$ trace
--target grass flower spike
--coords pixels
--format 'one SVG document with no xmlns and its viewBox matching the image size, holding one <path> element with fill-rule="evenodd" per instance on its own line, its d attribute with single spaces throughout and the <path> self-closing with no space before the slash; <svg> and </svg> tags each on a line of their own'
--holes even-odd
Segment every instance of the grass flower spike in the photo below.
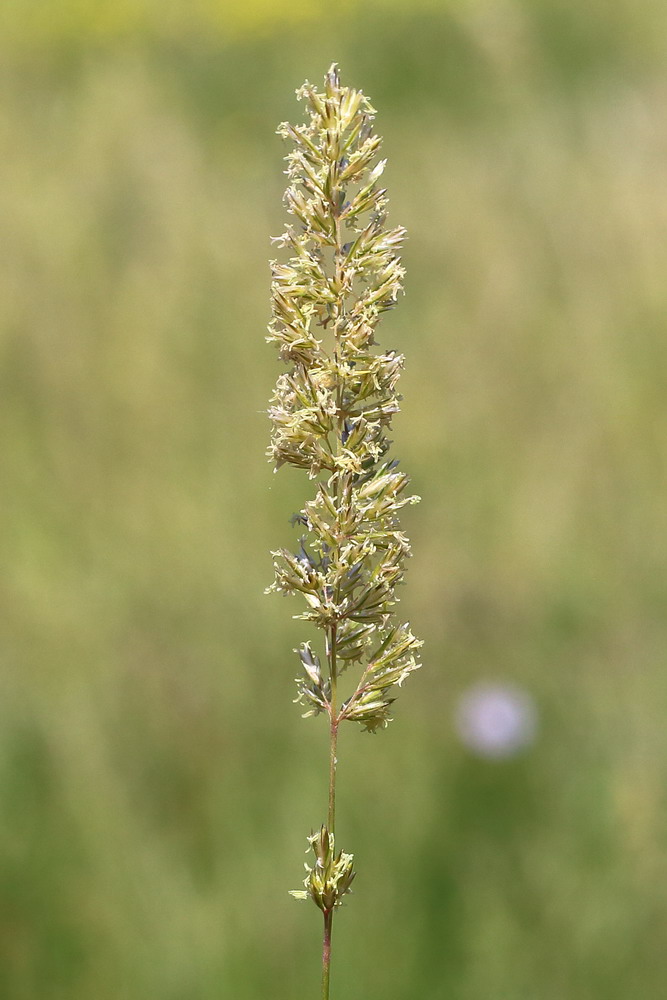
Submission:
<svg viewBox="0 0 667 1000">
<path fill-rule="evenodd" d="M 420 645 L 407 624 L 395 621 L 396 587 L 401 583 L 410 547 L 397 519 L 401 508 L 420 499 L 407 493 L 408 477 L 389 454 L 388 432 L 401 400 L 396 391 L 404 357 L 377 346 L 376 331 L 381 315 L 395 305 L 404 274 L 398 254 L 405 234 L 403 228 L 386 228 L 386 191 L 380 184 L 386 161 L 378 157 L 382 141 L 373 131 L 374 110 L 363 93 L 342 86 L 335 64 L 325 77 L 323 94 L 306 82 L 296 93 L 306 103 L 309 118 L 305 125 L 282 124 L 277 132 L 293 145 L 287 159 L 286 209 L 295 221 L 274 241 L 288 259 L 272 262 L 272 318 L 267 339 L 276 346 L 288 369 L 279 377 L 269 413 L 273 429 L 269 455 L 277 469 L 285 463 L 307 471 L 314 493 L 292 520 L 303 529 L 297 551 L 274 551 L 275 581 L 270 590 L 302 596 L 306 608 L 298 616 L 322 631 L 321 650 L 305 641 L 299 649 L 298 698 L 306 716 L 326 714 L 329 726 L 329 790 L 327 823 L 308 838 L 315 860 L 297 897 L 313 899 L 324 915 L 322 997 L 328 998 L 333 912 L 350 888 L 354 875 L 352 855 L 335 852 L 336 755 L 339 726 L 347 720 L 374 734 L 388 724 L 398 688 L 419 665 L 416 655 Z"/>
</svg>

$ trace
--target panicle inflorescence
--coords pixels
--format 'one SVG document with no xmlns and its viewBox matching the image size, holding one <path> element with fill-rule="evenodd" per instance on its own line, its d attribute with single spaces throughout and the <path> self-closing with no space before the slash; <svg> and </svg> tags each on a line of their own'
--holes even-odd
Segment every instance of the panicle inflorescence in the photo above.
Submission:
<svg viewBox="0 0 667 1000">
<path fill-rule="evenodd" d="M 296 92 L 308 108 L 308 121 L 301 125 L 282 124 L 277 132 L 293 145 L 286 158 L 289 182 L 284 203 L 293 221 L 274 242 L 288 259 L 272 261 L 272 316 L 267 340 L 276 345 L 287 370 L 279 376 L 269 413 L 273 429 L 269 456 L 277 469 L 285 463 L 305 470 L 314 482 L 314 495 L 292 519 L 306 530 L 296 552 L 285 548 L 274 551 L 275 581 L 270 590 L 303 596 L 306 608 L 299 616 L 324 632 L 324 656 L 318 655 L 307 641 L 299 649 L 298 699 L 308 715 L 328 713 L 334 737 L 339 723 L 347 719 L 374 733 L 388 724 L 396 690 L 419 665 L 416 655 L 421 643 L 406 624 L 395 622 L 396 588 L 401 582 L 410 547 L 397 519 L 400 509 L 420 499 L 407 493 L 408 477 L 389 456 L 388 434 L 401 397 L 396 392 L 404 358 L 393 350 L 382 350 L 375 341 L 379 318 L 395 305 L 404 274 L 398 254 L 406 231 L 386 226 L 387 191 L 380 184 L 386 161 L 378 157 L 382 141 L 373 131 L 374 109 L 362 92 L 342 86 L 335 64 L 326 75 L 323 93 L 307 83 Z M 309 840 L 317 858 L 300 896 L 311 896 L 325 911 L 339 901 L 352 879 L 351 856 L 333 854 L 333 829 L 323 828 Z M 354 663 L 361 664 L 359 679 L 347 698 L 337 705 L 335 684 L 343 671 Z"/>
</svg>

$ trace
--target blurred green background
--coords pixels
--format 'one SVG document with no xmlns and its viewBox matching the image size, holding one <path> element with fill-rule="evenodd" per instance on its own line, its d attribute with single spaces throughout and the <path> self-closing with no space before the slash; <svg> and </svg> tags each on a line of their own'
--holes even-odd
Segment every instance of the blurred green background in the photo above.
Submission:
<svg viewBox="0 0 667 1000">
<path fill-rule="evenodd" d="M 308 494 L 308 480 L 289 469 L 275 477 L 265 462 L 267 401 L 279 368 L 263 337 L 268 314 L 270 236 L 282 231 L 283 149 L 273 130 L 282 119 L 301 120 L 293 89 L 340 61 L 344 81 L 370 94 L 385 141 L 393 223 L 409 228 L 407 295 L 383 322 L 382 341 L 408 355 L 395 447 L 424 502 L 403 518 L 415 548 L 402 607 L 425 642 L 425 669 L 404 689 L 390 731 L 373 738 L 349 727 L 340 746 L 339 841 L 359 862 L 355 896 L 336 920 L 333 995 L 368 1000 L 651 1000 L 665 995 L 667 896 L 667 525 L 666 521 L 667 9 L 662 2 L 549 0 L 315 1 L 5 0 L 0 20 L 1 577 L 0 696 L 0 996 L 9 1000 L 294 1000 L 318 996 L 320 921 L 316 911 L 287 897 L 300 881 L 305 838 L 325 809 L 326 749 L 323 720 L 301 720 L 293 703 L 299 604 L 262 595 L 271 578 L 269 550 L 294 536 L 287 519 Z M 482 678 L 521 685 L 535 700 L 540 720 L 535 745 L 510 760 L 479 759 L 459 744 L 453 721 L 457 698 Z"/>
</svg>

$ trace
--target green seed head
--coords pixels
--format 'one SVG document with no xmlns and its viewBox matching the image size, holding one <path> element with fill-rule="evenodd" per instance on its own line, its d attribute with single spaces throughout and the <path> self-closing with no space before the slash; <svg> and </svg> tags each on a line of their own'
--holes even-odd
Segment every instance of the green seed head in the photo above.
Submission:
<svg viewBox="0 0 667 1000">
<path fill-rule="evenodd" d="M 402 288 L 403 271 L 398 254 L 405 232 L 386 225 L 387 196 L 380 182 L 387 161 L 379 158 L 381 139 L 373 133 L 374 110 L 362 92 L 342 86 L 335 64 L 325 76 L 323 93 L 307 83 L 296 92 L 307 106 L 307 121 L 299 126 L 283 123 L 277 132 L 293 145 L 286 158 L 289 182 L 284 201 L 292 221 L 275 241 L 287 259 L 272 262 L 272 315 L 267 341 L 275 344 L 288 369 L 279 377 L 269 413 L 273 429 L 269 456 L 277 468 L 286 464 L 305 470 L 316 483 L 315 494 L 295 519 L 308 530 L 298 553 L 283 549 L 274 552 L 275 581 L 271 589 L 287 594 L 301 594 L 306 606 L 300 616 L 325 632 L 329 649 L 333 640 L 338 672 L 353 663 L 363 664 L 359 685 L 341 707 L 337 719 L 357 722 L 372 733 L 387 725 L 396 689 L 419 665 L 415 655 L 421 644 L 406 625 L 396 625 L 392 619 L 410 547 L 398 521 L 399 510 L 419 499 L 407 493 L 408 478 L 389 457 L 391 423 L 399 408 L 398 384 L 404 357 L 378 347 L 376 333 L 381 315 L 393 307 Z M 324 676 L 319 659 L 307 643 L 298 650 L 303 672 L 297 680 L 299 699 L 309 716 L 330 710 L 331 678 Z"/>
</svg>

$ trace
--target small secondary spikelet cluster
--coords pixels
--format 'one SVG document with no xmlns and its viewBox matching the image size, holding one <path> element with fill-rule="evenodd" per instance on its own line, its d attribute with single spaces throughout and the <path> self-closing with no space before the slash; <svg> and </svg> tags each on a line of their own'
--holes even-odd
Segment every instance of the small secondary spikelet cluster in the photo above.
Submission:
<svg viewBox="0 0 667 1000">
<path fill-rule="evenodd" d="M 285 196 L 286 211 L 296 220 L 274 242 L 286 251 L 287 261 L 272 261 L 272 315 L 268 338 L 289 369 L 279 377 L 269 413 L 272 424 L 271 461 L 304 469 L 315 483 L 314 496 L 292 520 L 304 529 L 297 552 L 282 548 L 274 553 L 275 581 L 270 590 L 304 596 L 306 608 L 300 616 L 324 632 L 324 657 L 307 642 L 297 651 L 301 662 L 297 696 L 309 715 L 327 713 L 333 726 L 348 719 L 373 733 L 387 725 L 396 690 L 419 665 L 414 655 L 421 644 L 407 625 L 394 622 L 395 589 L 402 579 L 410 545 L 397 520 L 401 508 L 420 499 L 406 494 L 409 478 L 388 455 L 390 422 L 399 409 L 397 386 L 404 358 L 393 350 L 379 350 L 374 336 L 381 315 L 395 305 L 404 273 L 397 255 L 406 231 L 386 228 L 386 191 L 379 185 L 386 161 L 378 158 L 382 139 L 373 133 L 374 110 L 362 92 L 341 86 L 336 65 L 326 74 L 323 94 L 306 82 L 296 95 L 306 102 L 310 119 L 303 125 L 282 124 L 277 132 L 294 145 L 286 158 L 289 183 Z M 334 864 L 333 845 L 325 828 L 310 839 L 320 869 Z M 358 682 L 349 684 L 350 694 L 338 705 L 335 686 L 343 671 L 360 663 Z M 327 890 L 312 887 L 308 891 L 316 903 Z M 346 876 L 340 888 L 350 887 Z"/>
<path fill-rule="evenodd" d="M 299 900 L 311 898 L 324 913 L 331 911 L 336 905 L 340 905 L 343 896 L 348 892 L 356 874 L 353 868 L 353 855 L 340 852 L 336 855 L 334 849 L 334 837 L 323 824 L 320 830 L 308 837 L 308 842 L 315 856 L 315 863 L 312 868 L 305 863 L 307 875 L 304 881 L 305 890 L 291 890 L 291 895 Z"/>
</svg>

